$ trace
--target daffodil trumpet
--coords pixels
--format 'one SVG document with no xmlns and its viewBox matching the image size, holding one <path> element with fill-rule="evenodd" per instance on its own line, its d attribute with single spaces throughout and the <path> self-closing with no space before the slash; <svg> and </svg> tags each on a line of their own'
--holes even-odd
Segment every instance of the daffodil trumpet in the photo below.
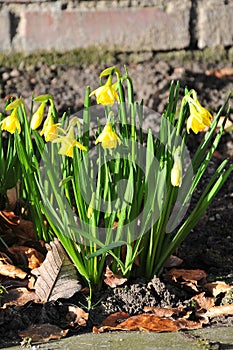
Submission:
<svg viewBox="0 0 233 350">
<path fill-rule="evenodd" d="M 22 132 L 21 131 L 21 127 L 20 122 L 18 118 L 18 113 L 17 111 L 18 107 L 14 108 L 10 115 L 6 117 L 3 121 L 0 122 L 1 126 L 1 130 L 4 130 L 12 134 L 14 134 L 17 129 L 18 133 Z"/>
<path fill-rule="evenodd" d="M 209 111 L 201 105 L 199 101 L 198 102 L 197 94 L 195 90 L 191 90 L 184 98 L 184 102 L 187 102 L 189 106 L 190 114 L 187 120 L 187 126 L 186 124 L 187 132 L 190 133 L 190 128 L 196 134 L 202 131 L 206 128 L 210 126 L 213 118 Z"/>
<path fill-rule="evenodd" d="M 96 97 L 97 104 L 108 105 L 113 105 L 115 101 L 120 102 L 120 99 L 116 91 L 116 87 L 118 83 L 112 84 L 112 75 L 109 75 L 109 76 L 105 85 L 101 86 L 95 90 L 90 93 L 90 96 L 95 95 Z"/>
<path fill-rule="evenodd" d="M 102 147 L 105 149 L 110 149 L 115 148 L 117 147 L 117 143 L 121 144 L 121 141 L 117 134 L 113 131 L 112 124 L 110 121 L 108 121 L 103 130 L 96 140 L 95 143 L 96 144 L 101 143 Z"/>
</svg>

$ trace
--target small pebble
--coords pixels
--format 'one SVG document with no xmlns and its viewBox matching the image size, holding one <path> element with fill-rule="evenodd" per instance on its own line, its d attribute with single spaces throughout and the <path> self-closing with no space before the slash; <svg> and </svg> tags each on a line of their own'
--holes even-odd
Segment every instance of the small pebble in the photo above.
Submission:
<svg viewBox="0 0 233 350">
<path fill-rule="evenodd" d="M 20 73 L 17 69 L 13 69 L 10 73 L 10 75 L 12 78 L 19 77 Z"/>
<path fill-rule="evenodd" d="M 7 81 L 8 80 L 10 76 L 8 72 L 4 72 L 2 75 L 2 79 L 3 81 Z"/>
</svg>

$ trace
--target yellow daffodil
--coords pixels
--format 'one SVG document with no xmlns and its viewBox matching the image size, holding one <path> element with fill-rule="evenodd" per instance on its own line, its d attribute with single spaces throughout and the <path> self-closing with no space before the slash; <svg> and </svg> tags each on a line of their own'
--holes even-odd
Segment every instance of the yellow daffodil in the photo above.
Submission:
<svg viewBox="0 0 233 350">
<path fill-rule="evenodd" d="M 4 130 L 5 130 L 12 134 L 15 133 L 16 130 L 16 128 L 19 134 L 21 132 L 21 128 L 20 123 L 18 118 L 17 109 L 19 107 L 15 107 L 17 108 L 14 108 L 10 115 L 3 120 L 0 124 L 1 124 L 1 129 Z"/>
<path fill-rule="evenodd" d="M 54 142 L 59 142 L 61 143 L 61 147 L 58 153 L 62 155 L 65 155 L 69 157 L 73 157 L 73 148 L 76 147 L 77 147 L 81 150 L 86 150 L 86 147 L 85 147 L 74 138 L 74 131 L 73 127 L 71 127 L 68 132 L 65 136 L 61 136 L 55 139 Z"/>
<path fill-rule="evenodd" d="M 182 183 L 182 166 L 180 150 L 180 146 L 178 146 L 174 154 L 174 162 L 173 167 L 171 171 L 171 182 L 172 186 L 176 187 L 180 187 Z"/>
<path fill-rule="evenodd" d="M 192 128 L 193 132 L 197 134 L 198 132 L 203 131 L 207 126 L 208 128 L 211 124 L 212 116 L 209 111 L 205 108 L 201 106 L 200 102 L 198 101 L 196 91 L 192 90 L 191 89 L 190 95 L 192 94 L 193 98 L 189 96 L 187 97 L 187 101 L 189 105 L 190 113 L 190 115 L 187 121 L 187 132 L 189 133 Z"/>
<path fill-rule="evenodd" d="M 100 142 L 102 143 L 102 147 L 105 148 L 116 148 L 117 146 L 117 141 L 120 145 L 121 142 L 120 139 L 117 135 L 113 130 L 112 128 L 112 124 L 109 122 L 108 122 L 101 133 L 96 140 L 95 144 L 97 144 Z"/>
<path fill-rule="evenodd" d="M 115 87 L 117 83 L 113 84 L 112 83 L 112 76 L 110 75 L 105 85 L 98 88 L 92 92 L 91 92 L 90 96 L 95 95 L 96 95 L 97 104 L 108 105 L 113 105 L 116 99 L 119 103 L 119 97 L 115 89 Z"/>
<path fill-rule="evenodd" d="M 55 124 L 51 113 L 48 113 L 48 115 L 44 123 L 43 128 L 40 133 L 42 136 L 43 134 L 46 142 L 52 141 L 56 139 L 58 135 L 58 129 L 59 131 L 58 125 L 60 124 Z"/>
<path fill-rule="evenodd" d="M 31 129 L 34 130 L 35 130 L 40 127 L 41 124 L 43 119 L 44 113 L 45 108 L 46 104 L 44 101 L 43 104 L 42 102 L 36 111 L 33 115 L 31 121 Z"/>
</svg>

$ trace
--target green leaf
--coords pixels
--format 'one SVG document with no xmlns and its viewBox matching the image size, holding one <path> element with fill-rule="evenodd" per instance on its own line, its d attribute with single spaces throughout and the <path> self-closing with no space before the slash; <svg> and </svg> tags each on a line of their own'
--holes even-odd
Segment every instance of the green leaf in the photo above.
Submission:
<svg viewBox="0 0 233 350">
<path fill-rule="evenodd" d="M 88 254 L 86 257 L 87 259 L 91 259 L 92 258 L 100 255 L 105 254 L 111 250 L 115 248 L 122 247 L 120 246 L 126 245 L 126 242 L 124 241 L 116 241 L 118 242 L 114 242 L 97 250 L 97 251 L 91 254 Z"/>
</svg>

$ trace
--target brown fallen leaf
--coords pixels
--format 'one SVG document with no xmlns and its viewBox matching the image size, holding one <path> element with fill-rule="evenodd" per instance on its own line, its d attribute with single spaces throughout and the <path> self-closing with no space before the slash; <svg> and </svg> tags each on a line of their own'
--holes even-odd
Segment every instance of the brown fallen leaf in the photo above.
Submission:
<svg viewBox="0 0 233 350">
<path fill-rule="evenodd" d="M 182 306 L 177 308 L 167 307 L 151 307 L 146 306 L 143 310 L 146 313 L 150 313 L 155 315 L 159 317 L 170 317 L 174 315 L 179 316 L 177 315 L 183 314 L 184 310 L 184 307 Z"/>
<path fill-rule="evenodd" d="M 206 313 L 203 315 L 206 317 L 212 318 L 216 317 L 225 316 L 233 315 L 233 304 L 227 304 L 229 305 L 215 306 L 211 307 L 213 308 L 208 309 Z"/>
<path fill-rule="evenodd" d="M 106 284 L 112 288 L 114 288 L 125 283 L 127 280 L 127 278 L 123 278 L 122 276 L 114 274 L 108 266 L 106 266 L 106 270 L 105 274 L 106 278 L 104 280 L 105 284 Z"/>
<path fill-rule="evenodd" d="M 174 268 L 172 269 L 166 273 L 166 276 L 171 277 L 173 281 L 177 282 L 178 278 L 179 279 L 186 281 L 198 281 L 202 280 L 206 278 L 206 274 L 205 271 L 198 269 L 194 270 L 176 269 Z"/>
<path fill-rule="evenodd" d="M 87 313 L 82 309 L 76 306 L 68 306 L 68 312 L 66 316 L 66 318 L 68 321 L 70 326 L 74 327 L 81 326 L 86 326 L 86 322 L 88 319 L 89 314 Z"/>
<path fill-rule="evenodd" d="M 191 299 L 195 301 L 196 305 L 197 314 L 198 313 L 208 310 L 212 307 L 213 307 L 215 302 L 214 298 L 205 296 L 205 292 L 203 292 L 199 294 L 192 297 Z"/>
<path fill-rule="evenodd" d="M 222 293 L 226 293 L 229 290 L 233 288 L 233 287 L 229 285 L 222 281 L 215 281 L 217 282 L 213 282 L 207 283 L 203 286 L 215 297 Z"/>
<path fill-rule="evenodd" d="M 61 339 L 61 338 L 66 336 L 69 330 L 68 329 L 64 330 L 57 326 L 49 324 L 36 324 L 38 325 L 34 325 L 30 326 L 26 329 L 19 333 L 19 336 L 23 338 L 27 338 L 25 337 L 31 338 L 32 342 L 47 342 L 53 339 Z"/>
<path fill-rule="evenodd" d="M 114 330 L 121 330 L 142 331 L 165 332 L 173 332 L 177 331 L 181 329 L 197 329 L 202 327 L 202 322 L 196 322 L 192 321 L 182 318 L 178 320 L 173 320 L 169 318 L 164 318 L 158 317 L 152 314 L 142 314 L 134 316 L 128 318 L 117 325 L 113 326 L 106 325 L 101 327 L 98 329 L 94 328 L 93 330 L 95 333 Z"/>
<path fill-rule="evenodd" d="M 116 326 L 121 322 L 129 318 L 130 316 L 130 315 L 124 312 L 117 312 L 115 313 L 110 315 L 103 321 L 102 325 L 105 326 L 115 327 Z"/>
<path fill-rule="evenodd" d="M 9 276 L 7 277 L 16 278 L 24 279 L 27 275 L 27 273 L 21 269 L 13 265 L 4 263 L 4 262 L 0 260 L 0 275 Z"/>
<path fill-rule="evenodd" d="M 185 287 L 185 288 L 190 290 L 193 291 L 198 292 L 198 287 L 199 281 L 204 282 L 206 277 L 206 273 L 202 270 L 196 269 L 198 270 L 192 270 L 176 269 L 174 268 L 172 269 L 166 273 L 165 278 L 172 279 L 174 282 L 179 283 Z"/>
<path fill-rule="evenodd" d="M 116 327 L 117 329 L 128 330 L 145 330 L 159 332 L 174 332 L 180 329 L 180 328 L 176 321 L 166 318 L 161 318 L 154 315 L 146 314 L 140 314 L 142 315 L 133 316 L 128 319 L 120 324 Z"/>
<path fill-rule="evenodd" d="M 12 289 L 8 290 L 8 293 L 4 295 L 4 303 L 3 307 L 5 307 L 11 305 L 21 306 L 25 305 L 28 301 L 35 301 L 35 302 L 39 301 L 39 299 L 33 291 L 30 291 L 26 288 L 19 287 L 19 288 Z"/>
<path fill-rule="evenodd" d="M 213 75 L 218 78 L 230 77 L 232 76 L 233 78 L 233 67 L 225 67 L 221 69 L 206 70 L 205 74 L 208 76 Z"/>
<path fill-rule="evenodd" d="M 202 320 L 198 321 L 187 320 L 186 318 L 180 318 L 182 319 L 178 319 L 177 322 L 180 328 L 180 329 L 184 330 L 188 330 L 201 329 L 203 324 L 204 323 L 206 323 Z"/>
<path fill-rule="evenodd" d="M 0 211 L 0 218 L 1 228 L 10 228 L 18 226 L 20 223 L 20 218 L 13 213 L 15 212 L 10 211 L 2 210 L 4 211 Z"/>
<path fill-rule="evenodd" d="M 35 249 L 30 247 L 16 245 L 9 248 L 8 247 L 8 252 L 9 252 L 14 255 L 14 260 L 16 260 L 17 264 L 18 265 L 22 265 L 26 268 L 34 269 L 40 266 L 44 260 L 44 255 L 39 252 Z"/>
</svg>

